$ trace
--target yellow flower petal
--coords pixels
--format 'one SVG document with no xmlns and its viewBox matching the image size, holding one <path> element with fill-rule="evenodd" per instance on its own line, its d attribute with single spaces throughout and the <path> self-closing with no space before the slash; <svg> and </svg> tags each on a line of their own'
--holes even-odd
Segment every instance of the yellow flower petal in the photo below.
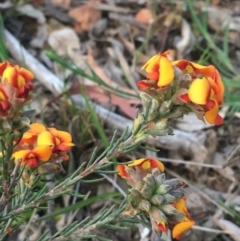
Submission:
<svg viewBox="0 0 240 241">
<path fill-rule="evenodd" d="M 14 161 L 16 164 L 18 160 L 21 159 L 22 159 L 21 164 L 22 165 L 23 165 L 27 158 L 28 154 L 30 154 L 31 151 L 29 150 L 20 150 L 22 151 L 18 151 L 13 154 Z"/>
<path fill-rule="evenodd" d="M 128 164 L 129 167 L 134 166 L 140 166 L 145 170 L 147 170 L 151 168 L 155 168 L 157 167 L 163 172 L 164 172 L 164 168 L 165 168 L 162 162 L 159 161 L 155 159 L 151 158 L 141 158 L 136 160 L 132 163 Z"/>
<path fill-rule="evenodd" d="M 175 208 L 179 211 L 184 213 L 188 219 L 190 219 L 190 215 L 187 209 L 186 204 L 185 198 L 182 198 L 175 203 Z"/>
<path fill-rule="evenodd" d="M 18 87 L 18 83 L 17 85 L 18 79 L 18 75 L 17 71 L 14 67 L 8 66 L 10 67 L 7 67 L 3 73 L 2 77 L 2 81 L 6 81 L 10 83 L 16 88 Z"/>
<path fill-rule="evenodd" d="M 54 128 L 48 128 L 51 134 L 59 139 L 60 139 L 61 143 L 70 143 L 72 142 L 72 138 L 70 134 L 69 133 L 64 131 L 60 131 Z"/>
<path fill-rule="evenodd" d="M 171 84 L 174 78 L 174 69 L 172 64 L 167 57 L 163 56 L 160 58 L 159 69 L 159 80 L 157 84 L 160 88 L 161 87 Z"/>
<path fill-rule="evenodd" d="M 159 62 L 161 58 L 161 54 L 160 53 L 156 55 L 155 55 L 148 60 L 147 63 L 140 69 L 146 69 L 144 70 L 148 73 L 154 72 L 157 72 L 159 67 Z"/>
<path fill-rule="evenodd" d="M 32 151 L 33 154 L 39 158 L 37 159 L 40 159 L 42 161 L 48 161 L 51 156 L 52 152 L 52 151 L 51 147 L 47 146 L 39 146 L 35 147 Z"/>
<path fill-rule="evenodd" d="M 211 88 L 210 90 L 210 85 L 207 79 L 205 78 L 200 79 L 198 78 L 193 81 L 188 91 L 188 94 L 189 98 L 193 103 L 201 105 L 205 105 L 206 104 L 210 94 Z"/>
<path fill-rule="evenodd" d="M 27 131 L 33 132 L 38 134 L 39 133 L 40 133 L 44 131 L 46 131 L 46 127 L 42 124 L 40 123 L 34 123 L 30 125 L 30 129 Z"/>
<path fill-rule="evenodd" d="M 39 135 L 37 139 L 37 145 L 41 146 L 42 145 L 47 145 L 51 146 L 55 145 L 54 139 L 52 134 L 48 131 L 44 131 L 40 134 Z"/>
<path fill-rule="evenodd" d="M 194 221 L 190 220 L 189 221 L 181 222 L 174 226 L 172 233 L 172 237 L 178 239 L 181 234 L 186 231 L 190 229 L 195 223 Z"/>
<path fill-rule="evenodd" d="M 140 158 L 142 159 L 138 159 L 133 162 L 127 165 L 130 167 L 133 166 L 137 166 L 143 163 L 146 159 L 147 158 Z"/>
</svg>

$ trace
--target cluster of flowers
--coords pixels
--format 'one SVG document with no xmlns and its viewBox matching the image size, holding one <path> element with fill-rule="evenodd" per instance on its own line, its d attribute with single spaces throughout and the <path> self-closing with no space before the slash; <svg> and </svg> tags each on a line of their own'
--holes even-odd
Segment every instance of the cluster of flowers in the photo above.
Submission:
<svg viewBox="0 0 240 241">
<path fill-rule="evenodd" d="M 55 163 L 58 161 L 65 161 L 69 159 L 68 153 L 73 145 L 71 136 L 68 132 L 60 131 L 54 128 L 47 128 L 43 125 L 39 123 L 34 123 L 30 125 L 30 129 L 26 131 L 16 147 L 13 156 L 15 163 L 19 160 L 21 160 L 21 166 L 25 165 L 31 168 L 37 168 L 42 164 L 46 162 L 51 161 L 51 163 Z M 59 171 L 58 169 L 54 171 Z"/>
<path fill-rule="evenodd" d="M 175 104 L 188 106 L 191 111 L 195 112 L 199 119 L 205 118 L 208 123 L 217 125 L 221 125 L 223 121 L 222 117 L 218 114 L 219 106 L 223 103 L 224 87 L 217 69 L 213 65 L 203 66 L 184 59 L 176 61 L 170 61 L 167 56 L 170 53 L 168 52 L 160 53 L 154 56 L 142 67 L 147 73 L 147 79 L 139 81 L 138 84 L 139 88 L 150 95 L 154 98 L 159 98 L 159 93 L 162 96 L 170 90 L 168 89 L 174 88 L 170 95 L 170 100 Z"/>
<path fill-rule="evenodd" d="M 6 61 L 0 64 L 0 75 L 1 79 L 0 88 L 0 115 L 3 117 L 13 117 L 15 113 L 19 111 L 31 98 L 31 94 L 29 92 L 33 89 L 33 85 L 31 81 L 35 76 L 28 70 L 17 65 L 12 64 Z"/>
<path fill-rule="evenodd" d="M 47 128 L 43 125 L 39 123 L 34 123 L 29 126 L 30 120 L 27 120 L 23 126 L 19 126 L 20 129 L 9 129 L 10 132 L 20 133 L 21 139 L 17 138 L 14 142 L 19 143 L 15 146 L 13 156 L 15 163 L 21 160 L 20 166 L 26 166 L 30 168 L 39 168 L 44 162 L 55 163 L 70 159 L 67 153 L 68 153 L 73 145 L 71 136 L 69 133 L 52 128 Z M 31 82 L 35 76 L 30 71 L 17 65 L 14 65 L 6 61 L 0 64 L 0 76 L 1 80 L 0 87 L 0 114 L 2 123 L 18 124 L 24 121 L 21 116 L 22 112 L 22 107 L 32 99 L 31 89 L 32 90 L 34 86 Z M 26 124 L 29 129 L 24 134 L 23 132 L 26 128 Z M 56 164 L 55 168 L 60 168 Z"/>
<path fill-rule="evenodd" d="M 178 239 L 182 237 L 182 233 L 193 227 L 194 223 L 191 219 L 186 206 L 186 198 L 183 192 L 179 189 L 185 184 L 181 180 L 175 179 L 165 180 L 164 166 L 160 161 L 149 158 L 134 160 L 131 164 L 125 165 L 118 165 L 117 170 L 119 175 L 126 180 L 131 187 L 129 191 L 125 213 L 125 215 L 134 216 L 141 214 L 150 219 L 154 231 L 160 235 L 168 229 L 172 230 L 172 237 Z"/>
</svg>

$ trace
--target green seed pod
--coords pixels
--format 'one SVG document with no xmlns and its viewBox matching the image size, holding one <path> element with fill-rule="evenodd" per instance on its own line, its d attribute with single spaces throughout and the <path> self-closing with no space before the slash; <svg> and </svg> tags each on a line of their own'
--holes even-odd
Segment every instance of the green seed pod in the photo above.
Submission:
<svg viewBox="0 0 240 241">
<path fill-rule="evenodd" d="M 161 206 L 159 205 L 163 204 L 164 200 L 162 196 L 158 194 L 159 195 L 153 195 L 151 199 L 151 203 L 157 206 Z"/>
<path fill-rule="evenodd" d="M 151 203 L 150 202 L 146 200 L 142 200 L 139 204 L 138 206 L 140 210 L 144 211 L 149 212 L 151 207 Z"/>
</svg>

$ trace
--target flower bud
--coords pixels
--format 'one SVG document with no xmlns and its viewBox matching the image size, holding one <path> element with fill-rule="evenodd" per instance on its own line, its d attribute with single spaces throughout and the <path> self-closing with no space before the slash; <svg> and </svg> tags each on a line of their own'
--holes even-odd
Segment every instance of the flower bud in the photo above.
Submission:
<svg viewBox="0 0 240 241">
<path fill-rule="evenodd" d="M 161 210 L 154 206 L 152 206 L 149 212 L 149 213 L 151 220 L 153 220 L 157 223 L 167 223 L 167 219 L 165 215 Z"/>
<path fill-rule="evenodd" d="M 147 133 L 154 136 L 159 136 L 172 135 L 173 133 L 173 129 L 168 126 L 168 119 L 164 118 L 162 118 L 161 121 L 156 122 L 153 128 L 146 130 L 146 134 Z"/>
<path fill-rule="evenodd" d="M 157 194 L 165 194 L 169 191 L 170 191 L 172 187 L 169 185 L 163 185 L 159 186 L 159 187 L 156 191 Z"/>
<path fill-rule="evenodd" d="M 158 194 L 159 195 L 156 195 L 152 196 L 151 200 L 151 204 L 152 203 L 157 206 L 160 206 L 164 201 L 163 197 L 162 196 Z"/>
<path fill-rule="evenodd" d="M 147 174 L 147 176 L 143 178 L 144 184 L 145 182 L 146 187 L 153 188 L 157 187 L 156 186 L 156 181 L 153 175 L 151 174 Z"/>
<path fill-rule="evenodd" d="M 176 190 L 172 191 L 170 191 L 170 194 L 175 197 L 176 200 L 178 200 L 184 197 L 185 196 L 184 192 Z"/>
<path fill-rule="evenodd" d="M 146 186 L 141 190 L 141 195 L 146 199 L 148 199 L 152 197 L 153 191 L 152 189 Z"/>
<path fill-rule="evenodd" d="M 175 178 L 174 179 L 170 179 L 165 181 L 166 186 L 167 185 L 169 185 L 173 188 L 171 189 L 174 190 L 180 187 L 185 185 L 185 184 L 182 180 Z"/>
<path fill-rule="evenodd" d="M 164 115 L 170 112 L 171 102 L 172 101 L 164 101 L 161 105 L 160 110 L 159 110 L 162 115 Z"/>
<path fill-rule="evenodd" d="M 131 189 L 129 192 L 128 199 L 129 203 L 131 203 L 131 205 L 135 208 L 138 206 L 141 201 L 142 197 L 140 192 L 139 191 L 135 189 Z"/>
<path fill-rule="evenodd" d="M 144 123 L 145 119 L 143 114 L 141 112 L 141 114 L 137 116 L 134 120 L 133 125 L 133 129 L 132 131 L 133 135 L 137 134 L 138 132 L 141 128 L 143 123 Z"/>
<path fill-rule="evenodd" d="M 142 200 L 139 204 L 138 206 L 140 210 L 144 211 L 149 212 L 151 207 L 151 203 L 150 202 L 146 200 Z"/>
<path fill-rule="evenodd" d="M 149 108 L 150 104 L 149 106 L 149 103 L 152 99 L 152 97 L 146 93 L 140 93 L 140 98 L 141 98 L 144 110 L 144 113 L 146 109 Z"/>
<path fill-rule="evenodd" d="M 154 120 L 159 114 L 159 104 L 157 100 L 153 99 L 151 100 L 151 104 L 148 111 L 147 109 L 146 112 L 148 113 L 147 116 L 146 120 L 149 122 L 150 121 Z"/>
<path fill-rule="evenodd" d="M 172 195 L 168 193 L 164 194 L 163 197 L 164 203 L 168 204 L 172 204 L 178 200 L 177 198 Z"/>
<path fill-rule="evenodd" d="M 165 174 L 163 173 L 161 174 L 156 177 L 157 186 L 158 185 L 159 186 L 163 184 L 165 180 Z"/>
<path fill-rule="evenodd" d="M 162 211 L 167 215 L 175 215 L 179 213 L 179 211 L 178 211 L 170 204 L 166 204 L 161 206 L 161 211 Z"/>
</svg>

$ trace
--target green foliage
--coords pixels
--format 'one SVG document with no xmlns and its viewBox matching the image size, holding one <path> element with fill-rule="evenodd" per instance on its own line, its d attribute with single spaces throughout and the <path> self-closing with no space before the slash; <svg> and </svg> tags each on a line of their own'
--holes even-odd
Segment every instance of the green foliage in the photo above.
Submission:
<svg viewBox="0 0 240 241">
<path fill-rule="evenodd" d="M 0 61 L 4 61 L 8 59 L 8 53 L 5 43 L 5 37 L 4 28 L 5 30 L 3 19 L 1 13 L 0 14 Z"/>
</svg>

